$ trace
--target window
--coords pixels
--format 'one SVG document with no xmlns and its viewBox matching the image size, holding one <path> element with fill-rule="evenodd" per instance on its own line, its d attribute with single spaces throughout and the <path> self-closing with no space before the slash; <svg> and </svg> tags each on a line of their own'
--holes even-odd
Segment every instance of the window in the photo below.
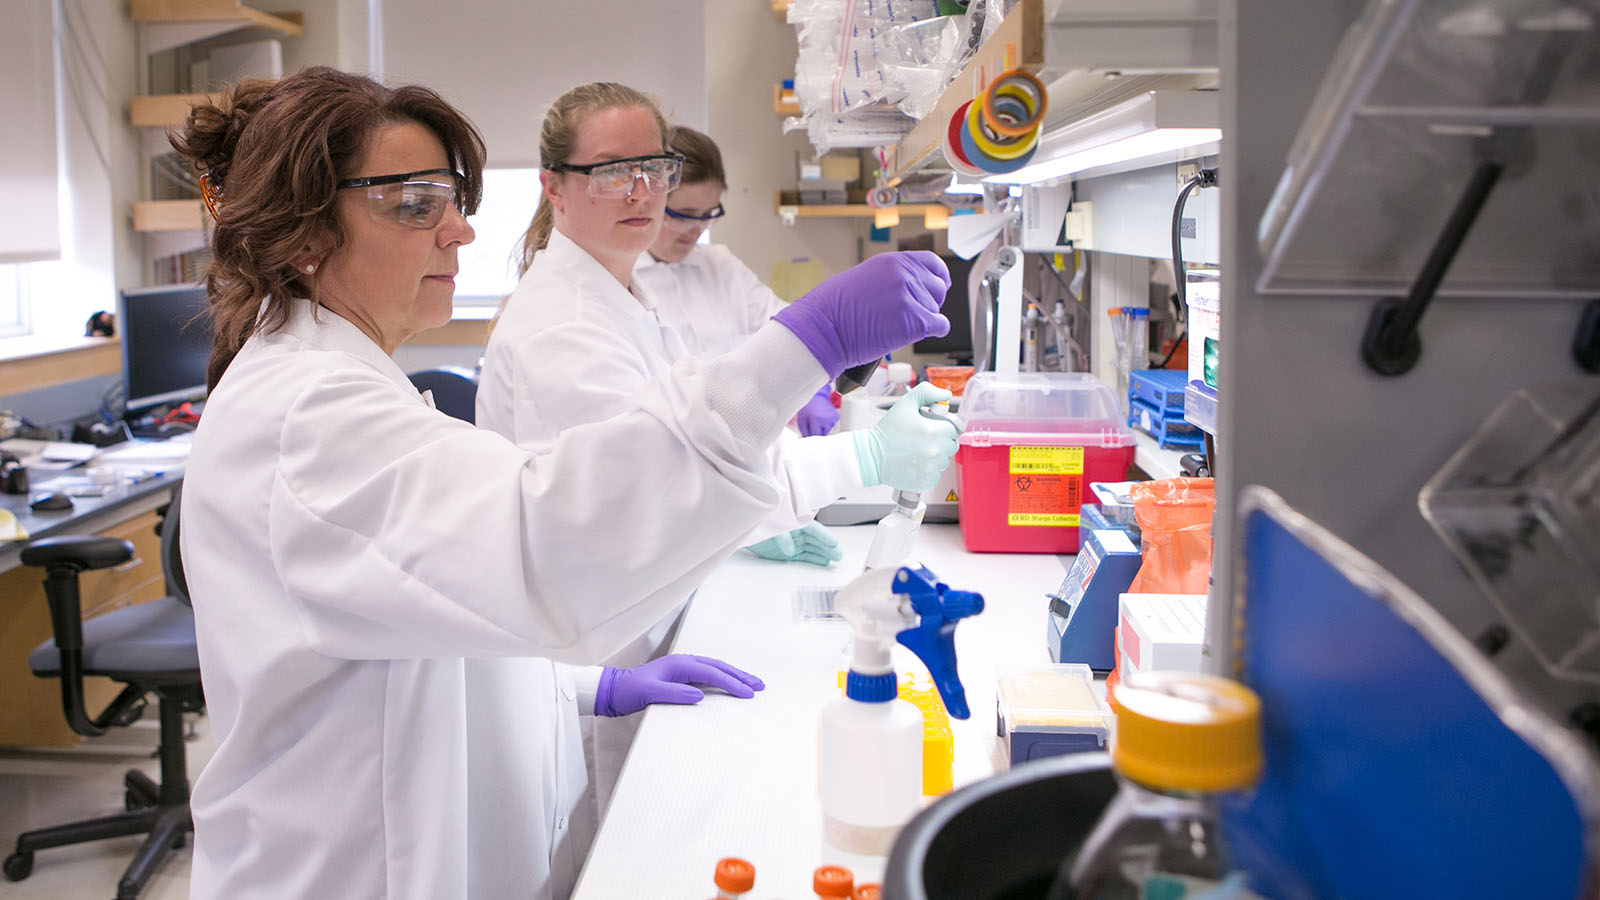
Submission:
<svg viewBox="0 0 1600 900">
<path fill-rule="evenodd" d="M 496 304 L 514 289 L 517 282 L 516 256 L 520 251 L 522 238 L 538 206 L 540 187 L 537 168 L 501 168 L 484 170 L 484 195 L 478 211 L 469 221 L 476 233 L 474 242 L 461 248 L 458 255 L 460 269 L 457 276 L 456 303 L 463 305 Z"/>
<path fill-rule="evenodd" d="M 27 267 L 19 265 L 0 265 L 0 338 L 24 335 L 30 333 Z"/>
</svg>

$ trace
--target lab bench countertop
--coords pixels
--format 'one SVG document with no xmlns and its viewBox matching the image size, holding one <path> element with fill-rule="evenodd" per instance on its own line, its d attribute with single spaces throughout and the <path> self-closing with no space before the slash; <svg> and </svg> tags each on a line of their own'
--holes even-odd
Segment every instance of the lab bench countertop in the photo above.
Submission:
<svg viewBox="0 0 1600 900">
<path fill-rule="evenodd" d="M 836 673 L 848 666 L 849 628 L 841 621 L 797 621 L 792 597 L 798 587 L 843 586 L 861 572 L 874 525 L 832 528 L 845 558 L 828 568 L 763 560 L 741 551 L 714 572 L 690 601 L 672 650 L 718 657 L 762 677 L 767 688 L 748 701 L 713 693 L 696 706 L 652 706 L 647 709 L 573 900 L 657 900 L 664 897 L 697 898 L 716 894 L 712 876 L 717 859 L 735 855 L 755 865 L 758 896 L 793 899 L 811 896 L 811 871 L 829 862 L 848 866 L 860 882 L 881 880 L 885 859 L 848 856 L 823 844 L 818 774 L 818 723 L 822 707 L 839 696 Z M 1048 664 L 1044 596 L 1058 588 L 1072 557 L 1048 554 L 973 554 L 964 550 L 957 525 L 925 525 L 918 534 L 915 558 L 951 587 L 983 593 L 985 612 L 960 622 L 956 634 L 958 665 L 972 715 L 967 721 L 952 719 L 955 786 L 973 782 L 1005 767 L 1004 749 L 995 729 L 995 687 L 998 670 L 1013 664 Z M 923 671 L 921 664 L 905 647 L 895 646 L 897 671 Z"/>
<path fill-rule="evenodd" d="M 12 512 L 28 536 L 27 540 L 0 541 L 0 573 L 19 566 L 21 548 L 31 540 L 70 534 L 91 534 L 166 504 L 183 476 L 182 468 L 160 471 L 142 470 L 137 477 L 125 477 L 114 484 L 105 486 L 95 485 L 93 492 L 85 493 L 76 487 L 51 487 L 32 490 L 26 495 L 0 495 L 0 507 Z M 57 511 L 32 511 L 29 505 L 31 501 L 58 490 L 73 497 L 72 509 Z M 53 475 L 42 481 L 46 486 L 58 481 L 87 483 L 87 479 L 76 470 L 60 475 Z"/>
</svg>

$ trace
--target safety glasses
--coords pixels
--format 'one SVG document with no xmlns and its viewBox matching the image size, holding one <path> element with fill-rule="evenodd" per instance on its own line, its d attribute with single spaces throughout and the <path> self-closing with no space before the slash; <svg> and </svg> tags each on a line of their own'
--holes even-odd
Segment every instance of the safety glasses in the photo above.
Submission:
<svg viewBox="0 0 1600 900">
<path fill-rule="evenodd" d="M 694 231 L 704 231 L 726 214 L 723 207 L 720 203 L 711 210 L 702 214 L 696 214 L 674 210 L 670 207 L 666 207 L 664 224 L 683 232 Z"/>
<path fill-rule="evenodd" d="M 562 163 L 551 164 L 544 167 L 550 171 L 579 173 L 588 177 L 587 195 L 597 199 L 620 199 L 630 194 L 636 181 L 642 178 L 648 191 L 653 194 L 663 194 L 675 189 L 679 185 L 684 157 L 677 154 L 654 154 L 581 165 Z"/>
<path fill-rule="evenodd" d="M 337 189 L 364 189 L 368 208 L 376 218 L 420 229 L 431 229 L 439 223 L 447 207 L 453 205 L 460 209 L 462 174 L 446 167 L 407 173 L 348 179 L 337 182 Z"/>
</svg>

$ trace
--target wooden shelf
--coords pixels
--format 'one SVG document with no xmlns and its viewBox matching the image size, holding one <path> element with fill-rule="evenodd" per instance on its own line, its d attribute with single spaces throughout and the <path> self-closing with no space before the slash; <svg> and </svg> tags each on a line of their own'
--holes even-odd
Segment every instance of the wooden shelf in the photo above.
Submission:
<svg viewBox="0 0 1600 900">
<path fill-rule="evenodd" d="M 179 126 L 185 123 L 192 107 L 199 104 L 216 102 L 217 94 L 189 93 L 142 96 L 133 96 L 130 107 L 130 122 L 136 127 L 156 127 Z"/>
<path fill-rule="evenodd" d="M 991 37 L 978 50 L 960 73 L 945 90 L 938 103 L 896 147 L 888 185 L 894 186 L 941 152 L 946 131 L 952 116 L 960 106 L 978 95 L 981 84 L 986 85 L 998 75 L 1014 67 L 1036 74 L 1044 66 L 1044 31 L 1043 0 L 1020 0 Z"/>
<path fill-rule="evenodd" d="M 950 210 L 942 204 L 902 204 L 886 209 L 876 209 L 863 203 L 831 204 L 799 204 L 793 192 L 776 191 L 774 209 L 782 218 L 790 214 L 798 218 L 873 218 L 877 227 L 891 227 L 898 223 L 900 217 L 919 216 L 923 218 L 925 227 L 935 230 L 946 228 Z"/>
<path fill-rule="evenodd" d="M 134 231 L 142 232 L 204 231 L 206 214 L 203 201 L 196 200 L 150 201 L 136 202 L 133 206 Z"/>
<path fill-rule="evenodd" d="M 773 107 L 775 115 L 784 116 L 801 116 L 801 109 L 794 97 L 792 91 L 788 92 L 788 99 L 785 99 L 785 92 L 781 85 L 773 85 Z"/>
<path fill-rule="evenodd" d="M 271 14 L 242 5 L 236 0 L 131 0 L 130 9 L 132 19 L 137 23 L 152 24 L 172 24 L 202 22 L 216 22 L 233 23 L 240 27 L 260 27 L 279 32 L 287 36 L 301 36 L 303 32 L 303 19 L 300 13 Z"/>
</svg>

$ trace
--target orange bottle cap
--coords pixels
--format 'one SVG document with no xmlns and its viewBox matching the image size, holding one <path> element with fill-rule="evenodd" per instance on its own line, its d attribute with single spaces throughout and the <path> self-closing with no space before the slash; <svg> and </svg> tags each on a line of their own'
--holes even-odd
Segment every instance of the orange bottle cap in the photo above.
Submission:
<svg viewBox="0 0 1600 900">
<path fill-rule="evenodd" d="M 755 867 L 746 860 L 731 857 L 718 860 L 713 881 L 719 889 L 733 893 L 745 893 L 753 889 L 755 877 Z"/>
<path fill-rule="evenodd" d="M 881 896 L 881 889 L 880 885 L 873 883 L 868 883 L 856 887 L 851 900 L 880 900 Z"/>
<path fill-rule="evenodd" d="M 817 868 L 814 872 L 813 887 L 816 896 L 826 898 L 850 898 L 853 885 L 853 876 L 850 870 L 837 866 L 830 865 Z"/>
</svg>

